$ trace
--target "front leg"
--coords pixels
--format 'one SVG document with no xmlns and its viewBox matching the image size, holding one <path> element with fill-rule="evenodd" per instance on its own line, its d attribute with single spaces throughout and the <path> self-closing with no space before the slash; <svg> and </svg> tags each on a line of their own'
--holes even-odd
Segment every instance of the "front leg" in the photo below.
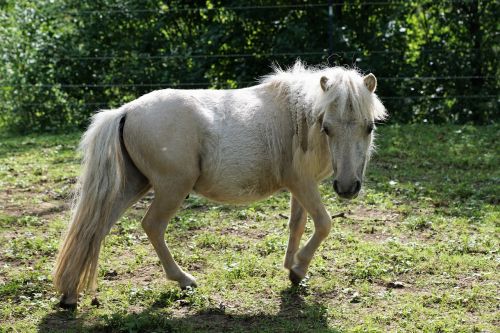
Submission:
<svg viewBox="0 0 500 333">
<path fill-rule="evenodd" d="M 331 229 L 331 220 L 321 201 L 321 198 L 317 184 L 312 181 L 310 182 L 303 182 L 290 189 L 294 197 L 299 201 L 301 205 L 311 216 L 314 222 L 315 229 L 312 236 L 307 242 L 295 255 L 293 264 L 290 270 L 290 279 L 294 284 L 298 284 L 305 276 L 310 263 L 315 252 L 324 239 L 327 237 Z"/>
<path fill-rule="evenodd" d="M 290 231 L 287 249 L 284 262 L 284 267 L 290 270 L 293 264 L 295 255 L 299 247 L 301 238 L 304 232 L 305 226 L 307 219 L 307 213 L 296 198 L 292 194 L 291 201 L 291 212 L 289 222 L 289 227 Z"/>
</svg>

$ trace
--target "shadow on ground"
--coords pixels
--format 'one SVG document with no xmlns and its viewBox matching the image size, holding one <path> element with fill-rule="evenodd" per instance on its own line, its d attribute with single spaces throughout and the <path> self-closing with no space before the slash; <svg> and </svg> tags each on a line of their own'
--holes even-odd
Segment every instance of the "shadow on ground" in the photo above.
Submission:
<svg viewBox="0 0 500 333">
<path fill-rule="evenodd" d="M 341 331 L 328 327 L 327 318 L 327 310 L 325 306 L 316 302 L 312 303 L 304 301 L 304 290 L 292 287 L 282 291 L 280 295 L 280 309 L 275 315 L 265 314 L 234 315 L 226 312 L 223 307 L 215 307 L 193 314 L 187 314 L 183 317 L 173 317 L 166 314 L 162 305 L 165 304 L 163 298 L 169 298 L 169 295 L 161 295 L 151 307 L 139 313 L 115 313 L 106 317 L 101 317 L 103 323 L 93 325 L 85 322 L 85 314 L 77 315 L 64 311 L 56 310 L 44 317 L 38 327 L 38 332 L 71 332 L 75 331 L 104 332 L 326 332 L 333 333 Z"/>
</svg>

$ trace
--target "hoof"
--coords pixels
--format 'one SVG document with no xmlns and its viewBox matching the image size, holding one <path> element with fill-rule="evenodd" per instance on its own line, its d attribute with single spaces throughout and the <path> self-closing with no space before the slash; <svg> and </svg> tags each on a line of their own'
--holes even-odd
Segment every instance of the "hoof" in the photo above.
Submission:
<svg viewBox="0 0 500 333">
<path fill-rule="evenodd" d="M 75 311 L 77 307 L 77 304 L 75 303 L 65 303 L 62 301 L 59 302 L 59 307 L 66 310 Z"/>
<path fill-rule="evenodd" d="M 77 306 L 77 300 L 76 298 L 75 302 L 68 302 L 68 297 L 65 295 L 63 295 L 60 300 L 59 304 L 58 304 L 60 308 L 67 310 L 73 311 L 76 310 Z"/>
<path fill-rule="evenodd" d="M 197 287 L 197 283 L 195 282 L 193 282 L 187 285 L 180 286 L 181 290 L 184 291 L 192 289 L 195 289 Z"/>
<path fill-rule="evenodd" d="M 180 288 L 183 290 L 196 288 L 197 286 L 196 279 L 191 275 L 187 273 L 184 273 L 184 275 L 182 279 L 178 280 Z"/>
<path fill-rule="evenodd" d="M 291 269 L 290 268 L 289 274 L 289 278 L 293 286 L 298 286 L 303 279 L 304 278 L 300 276 Z"/>
</svg>

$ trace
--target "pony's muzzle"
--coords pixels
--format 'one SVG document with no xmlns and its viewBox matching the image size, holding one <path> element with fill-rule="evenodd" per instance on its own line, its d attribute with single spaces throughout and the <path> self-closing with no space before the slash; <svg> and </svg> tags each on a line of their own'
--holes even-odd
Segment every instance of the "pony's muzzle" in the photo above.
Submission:
<svg viewBox="0 0 500 333">
<path fill-rule="evenodd" d="M 333 184 L 334 191 L 342 198 L 346 199 L 350 199 L 355 198 L 358 194 L 361 188 L 361 181 L 358 179 L 346 185 L 341 183 L 336 179 L 334 179 Z"/>
</svg>

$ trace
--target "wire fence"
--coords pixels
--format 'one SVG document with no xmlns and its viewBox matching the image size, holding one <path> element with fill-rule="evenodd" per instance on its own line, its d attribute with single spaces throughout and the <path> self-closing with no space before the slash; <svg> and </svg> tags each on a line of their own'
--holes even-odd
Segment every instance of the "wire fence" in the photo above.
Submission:
<svg viewBox="0 0 500 333">
<path fill-rule="evenodd" d="M 166 89 L 171 88 L 210 88 L 211 82 L 184 82 L 176 83 L 167 82 L 163 83 L 112 83 L 94 84 L 90 83 L 68 84 L 46 84 L 40 83 L 34 84 L 0 85 L 0 88 L 5 89 L 27 88 L 48 89 L 56 88 L 59 89 L 81 89 L 86 90 L 95 89 L 118 88 L 128 88 L 132 90 L 136 88 Z M 383 100 L 429 100 L 452 99 L 472 99 L 495 100 L 500 101 L 500 95 L 454 95 L 438 96 L 433 94 L 426 96 L 378 96 Z M 449 80 L 455 81 L 476 79 L 487 80 L 496 80 L 499 78 L 492 76 L 437 76 L 415 77 L 385 77 L 381 76 L 377 79 L 382 82 L 385 81 L 426 81 Z M 248 87 L 259 83 L 258 79 L 253 81 L 246 81 L 234 82 L 239 87 Z M 90 106 L 93 105 L 106 105 L 106 102 L 95 102 L 93 103 L 79 103 L 78 105 Z M 24 105 L 32 106 L 43 105 L 43 103 L 28 103 Z"/>
<path fill-rule="evenodd" d="M 382 101 L 387 100 L 398 100 L 402 101 L 423 100 L 442 100 L 447 99 L 454 100 L 452 99 L 463 100 L 495 100 L 500 103 L 500 97 L 493 95 L 452 95 L 450 96 L 404 96 L 406 97 L 398 96 L 379 96 Z M 69 106 L 88 107 L 106 107 L 117 106 L 116 103 L 104 102 L 84 102 L 86 103 L 69 102 L 64 104 Z M 45 103 L 23 103 L 23 105 L 28 106 L 41 106 L 48 105 Z"/>
<path fill-rule="evenodd" d="M 384 49 L 368 50 L 330 50 L 326 49 L 304 52 L 227 53 L 219 54 L 151 54 L 134 52 L 120 53 L 113 53 L 101 55 L 72 55 L 56 56 L 46 60 L 52 63 L 60 61 L 75 61 L 90 64 L 108 61 L 115 62 L 135 60 L 146 61 L 166 61 L 172 59 L 209 59 L 215 62 L 224 59 L 242 60 L 249 59 L 265 59 L 276 60 L 282 58 L 310 58 L 326 60 L 333 56 L 352 56 L 354 64 L 367 60 L 372 56 L 419 54 L 458 56 L 465 53 L 482 52 L 483 48 L 465 48 L 457 49 L 435 48 L 425 48 L 418 50 Z M 131 14 L 152 14 L 158 16 L 165 15 L 169 13 L 196 12 L 202 13 L 221 11 L 249 11 L 258 12 L 262 10 L 321 10 L 336 7 L 355 7 L 365 10 L 367 6 L 403 6 L 414 5 L 406 1 L 394 2 L 381 1 L 347 2 L 330 1 L 322 3 L 298 4 L 226 6 L 203 8 L 189 6 L 177 7 L 169 7 L 166 3 L 154 9 L 144 8 L 125 9 L 121 8 L 106 8 L 99 10 L 86 10 L 67 8 L 62 8 L 56 14 L 63 16 L 74 16 L 76 20 L 80 15 Z M 169 88 L 212 88 L 213 82 L 148 82 L 64 83 L 34 83 L 4 84 L 0 82 L 0 89 L 40 89 L 44 90 L 57 89 L 65 90 L 78 89 L 89 91 L 100 89 L 122 88 L 139 91 L 148 88 L 152 89 Z M 478 100 L 500 102 L 500 95 L 455 94 L 442 96 L 438 93 L 427 95 L 380 95 L 381 100 L 401 101 L 437 100 Z M 497 76 L 483 75 L 436 75 L 432 76 L 377 76 L 379 81 L 408 82 L 451 81 L 460 82 L 470 80 L 482 80 L 486 81 L 499 80 Z M 29 54 L 25 54 L 20 50 L 3 54 L 4 60 L 25 58 L 29 58 Z M 70 102 L 66 105 L 95 107 L 109 105 L 109 102 L 74 103 Z M 250 86 L 259 83 L 257 79 L 251 81 L 232 81 L 236 86 L 242 87 Z M 35 16 L 43 18 L 44 14 L 26 10 L 16 14 L 22 16 Z M 469 3 L 474 0 L 448 0 L 447 3 Z M 47 103 L 23 103 L 27 106 L 39 106 Z M 0 14 L 0 20 L 10 17 L 8 15 Z"/>
<path fill-rule="evenodd" d="M 199 88 L 210 88 L 211 82 L 182 82 L 180 83 L 120 83 L 98 84 L 30 84 L 8 85 L 0 85 L 0 89 L 24 89 L 28 88 L 45 89 L 49 90 L 54 88 L 61 89 L 81 89 L 85 90 L 115 88 L 128 88 L 133 91 L 137 88 L 166 89 Z M 453 95 L 439 96 L 433 94 L 426 96 L 416 96 L 412 95 L 402 96 L 388 96 L 380 95 L 381 100 L 430 100 L 453 99 L 464 99 L 495 100 L 500 103 L 500 95 Z M 439 77 L 378 77 L 379 82 L 388 81 L 422 81 L 445 80 L 451 80 L 455 81 L 460 80 L 480 79 L 487 80 L 496 80 L 496 77 L 486 76 L 455 76 Z M 253 81 L 233 82 L 239 87 L 246 87 L 258 84 L 258 80 Z M 90 106 L 91 105 L 106 105 L 106 102 L 97 102 L 95 103 L 78 103 L 78 105 Z M 41 103 L 24 103 L 24 105 L 35 106 L 45 104 Z"/>
<path fill-rule="evenodd" d="M 191 86 L 200 86 L 209 85 L 209 82 L 184 82 L 175 84 L 169 83 L 118 83 L 96 84 L 87 83 L 79 84 L 45 84 L 41 83 L 35 84 L 1 85 L 0 86 L 2 88 L 24 88 L 28 87 L 45 88 L 101 88 L 124 87 L 168 87 Z M 378 80 L 393 81 L 424 81 L 447 80 L 468 80 L 473 79 L 494 80 L 498 77 L 490 76 L 438 76 L 416 77 L 389 77 L 377 76 Z M 256 80 L 254 81 L 245 81 L 235 82 L 239 86 L 246 86 L 256 84 L 260 81 Z"/>
</svg>

